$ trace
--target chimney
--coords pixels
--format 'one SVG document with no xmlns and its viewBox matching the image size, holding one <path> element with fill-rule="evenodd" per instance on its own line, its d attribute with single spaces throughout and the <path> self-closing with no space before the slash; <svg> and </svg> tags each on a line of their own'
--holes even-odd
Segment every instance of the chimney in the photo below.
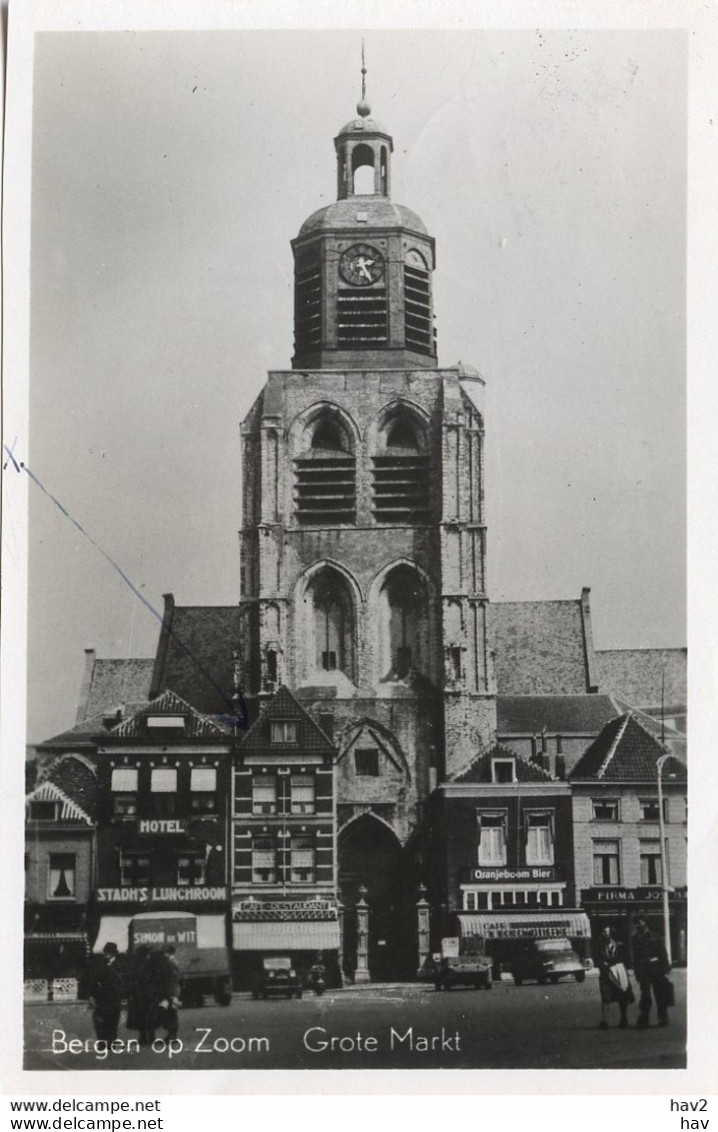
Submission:
<svg viewBox="0 0 718 1132">
<path fill-rule="evenodd" d="M 76 718 L 76 723 L 82 723 L 87 717 L 88 706 L 92 679 L 96 657 L 96 653 L 94 648 L 85 648 L 85 664 Z"/>
<path fill-rule="evenodd" d="M 555 769 L 556 777 L 562 781 L 566 779 L 566 760 L 564 755 L 559 754 L 556 756 Z"/>
</svg>

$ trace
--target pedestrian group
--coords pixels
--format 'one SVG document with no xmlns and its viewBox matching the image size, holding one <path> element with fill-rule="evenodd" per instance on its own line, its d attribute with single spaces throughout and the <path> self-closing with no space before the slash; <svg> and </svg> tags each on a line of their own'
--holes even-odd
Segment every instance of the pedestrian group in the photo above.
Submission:
<svg viewBox="0 0 718 1132">
<path fill-rule="evenodd" d="M 164 1029 L 167 1042 L 177 1038 L 179 1026 L 178 1009 L 180 1003 L 181 981 L 173 944 L 168 944 L 161 950 L 153 950 L 145 945 L 139 945 L 128 963 L 122 963 L 116 943 L 108 942 L 104 946 L 101 958 L 91 980 L 89 1000 L 97 1038 L 109 1043 L 116 1040 L 123 1000 L 127 999 L 126 1028 L 139 1031 L 139 1045 L 152 1045 L 158 1029 Z"/>
<path fill-rule="evenodd" d="M 638 917 L 635 922 L 635 932 L 632 938 L 633 970 L 640 989 L 638 1018 L 635 1026 L 640 1029 L 648 1027 L 653 1002 L 655 998 L 659 1026 L 668 1026 L 668 1008 L 674 1005 L 674 987 L 668 976 L 670 965 L 663 941 L 651 931 L 644 917 Z M 619 1006 L 619 1028 L 628 1027 L 628 1006 L 635 1001 L 635 995 L 622 953 L 621 945 L 615 941 L 611 927 L 605 927 L 598 942 L 595 961 L 599 972 L 599 987 L 601 1002 L 601 1029 L 608 1029 L 607 1009 L 613 1002 Z"/>
</svg>

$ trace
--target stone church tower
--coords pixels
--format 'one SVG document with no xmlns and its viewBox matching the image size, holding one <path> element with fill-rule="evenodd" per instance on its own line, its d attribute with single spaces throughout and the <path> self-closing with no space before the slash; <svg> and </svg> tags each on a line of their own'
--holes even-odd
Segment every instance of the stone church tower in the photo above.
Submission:
<svg viewBox="0 0 718 1132">
<path fill-rule="evenodd" d="M 375 978 L 399 974 L 412 965 L 400 942 L 419 876 L 407 872 L 408 846 L 426 798 L 439 781 L 464 767 L 496 735 L 495 690 L 488 637 L 485 561 L 483 380 L 465 367 L 438 369 L 432 295 L 435 243 L 416 213 L 390 200 L 392 139 L 361 99 L 355 117 L 336 135 L 337 201 L 307 218 L 294 241 L 295 341 L 291 370 L 269 372 L 265 387 L 243 424 L 242 636 L 242 680 L 248 699 L 260 700 L 285 683 L 338 745 L 339 888 L 347 910 L 366 887 L 370 911 L 370 964 Z M 352 951 L 352 916 L 346 916 L 345 954 Z"/>
</svg>

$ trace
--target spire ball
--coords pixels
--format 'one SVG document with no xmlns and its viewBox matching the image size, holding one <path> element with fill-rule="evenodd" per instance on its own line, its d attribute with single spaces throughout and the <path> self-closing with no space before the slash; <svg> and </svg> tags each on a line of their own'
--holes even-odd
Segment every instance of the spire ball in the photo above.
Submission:
<svg viewBox="0 0 718 1132">
<path fill-rule="evenodd" d="M 364 97 L 358 101 L 356 108 L 358 115 L 364 118 L 368 117 L 371 113 L 371 107 L 368 101 Z"/>
</svg>

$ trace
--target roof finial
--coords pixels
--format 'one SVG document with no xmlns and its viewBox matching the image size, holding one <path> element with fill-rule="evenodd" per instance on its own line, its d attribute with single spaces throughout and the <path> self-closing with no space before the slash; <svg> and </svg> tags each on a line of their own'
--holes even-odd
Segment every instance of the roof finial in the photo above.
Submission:
<svg viewBox="0 0 718 1132">
<path fill-rule="evenodd" d="M 361 70 L 361 98 L 357 105 L 357 113 L 362 117 L 367 117 L 371 112 L 371 108 L 366 99 L 366 77 L 367 69 L 365 63 L 365 45 L 363 37 L 361 43 L 361 59 L 362 63 Z"/>
</svg>

